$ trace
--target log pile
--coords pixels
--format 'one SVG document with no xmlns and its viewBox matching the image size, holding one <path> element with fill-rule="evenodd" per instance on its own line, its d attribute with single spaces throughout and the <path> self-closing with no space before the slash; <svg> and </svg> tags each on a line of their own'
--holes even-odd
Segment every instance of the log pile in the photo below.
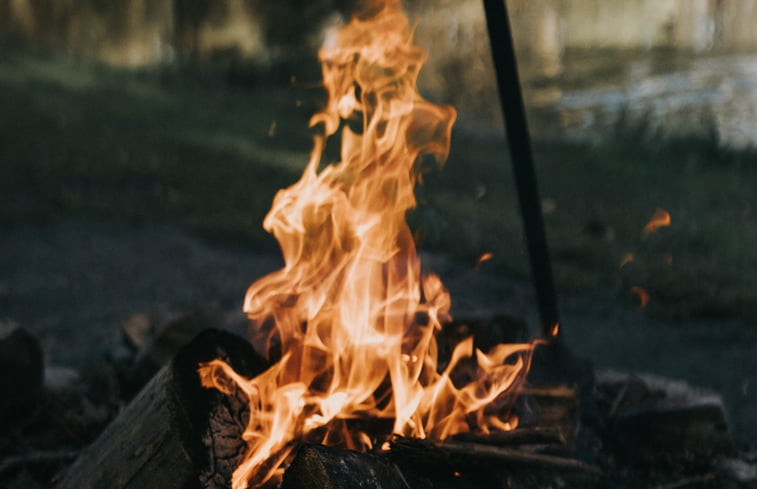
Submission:
<svg viewBox="0 0 757 489">
<path fill-rule="evenodd" d="M 55 485 L 56 489 L 103 488 L 135 489 L 140 488 L 226 488 L 232 471 L 241 460 L 246 448 L 241 436 L 246 423 L 246 401 L 241 395 L 229 396 L 201 387 L 197 373 L 197 364 L 217 358 L 224 359 L 243 375 L 254 376 L 267 366 L 245 340 L 230 334 L 214 330 L 206 330 L 189 343 L 169 364 L 164 366 L 97 439 L 76 460 L 61 476 Z"/>
<path fill-rule="evenodd" d="M 379 439 L 373 452 L 365 453 L 303 443 L 289 462 L 282 481 L 282 489 L 339 489 L 343 488 L 402 489 L 445 489 L 562 487 L 566 488 L 649 487 L 664 489 L 704 487 L 757 488 L 757 456 L 736 451 L 729 436 L 724 406 L 716 394 L 696 389 L 680 381 L 616 372 L 598 372 L 588 394 L 572 384 L 526 384 L 514 409 L 520 420 L 517 430 L 506 432 L 460 434 L 443 441 L 391 438 L 385 444 Z M 29 467 L 65 467 L 48 487 L 59 489 L 82 488 L 229 488 L 231 473 L 247 449 L 240 436 L 247 422 L 246 402 L 241 395 L 227 396 L 200 386 L 196 365 L 220 356 L 245 376 L 254 376 L 268 366 L 244 339 L 220 331 L 208 329 L 193 339 L 134 396 L 93 443 L 81 451 L 65 447 L 25 453 L 0 459 L 0 486 L 4 475 L 13 474 L 8 487 L 38 487 L 29 476 Z M 139 324 L 131 324 L 133 337 L 138 339 Z"/>
</svg>

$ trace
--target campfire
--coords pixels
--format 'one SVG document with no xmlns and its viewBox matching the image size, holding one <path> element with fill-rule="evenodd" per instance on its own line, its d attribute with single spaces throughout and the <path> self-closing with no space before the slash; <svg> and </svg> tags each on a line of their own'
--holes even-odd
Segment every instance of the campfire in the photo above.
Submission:
<svg viewBox="0 0 757 489">
<path fill-rule="evenodd" d="M 414 185 L 419 179 L 418 160 L 428 154 L 442 161 L 448 153 L 455 112 L 451 107 L 431 104 L 420 96 L 415 82 L 427 54 L 412 42 L 412 30 L 397 2 L 391 1 L 370 18 L 355 18 L 329 40 L 319 54 L 328 101 L 324 110 L 312 118 L 310 125 L 318 132 L 310 160 L 299 182 L 277 194 L 263 227 L 278 239 L 285 261 L 284 268 L 255 282 L 246 293 L 244 308 L 252 322 L 252 338 L 275 364 L 254 379 L 243 378 L 221 359 L 200 366 L 203 385 L 227 392 L 232 382 L 247 395 L 251 418 L 243 436 L 249 446 L 245 459 L 234 474 L 234 489 L 277 479 L 296 444 L 306 440 L 369 451 L 391 434 L 440 440 L 463 433 L 512 430 L 518 420 L 509 413 L 529 364 L 532 344 L 501 344 L 486 352 L 475 348 L 471 336 L 456 344 L 450 358 L 440 359 L 435 335 L 449 319 L 450 298 L 438 276 L 422 274 L 406 213 L 415 206 Z M 324 148 L 329 137 L 341 134 L 341 161 L 321 167 Z M 356 428 L 362 420 L 386 420 L 390 430 Z"/>
<path fill-rule="evenodd" d="M 413 187 L 422 180 L 421 161 L 430 157 L 442 164 L 449 152 L 455 109 L 426 101 L 418 92 L 417 79 L 427 53 L 413 42 L 413 29 L 397 0 L 385 0 L 329 36 L 319 55 L 328 102 L 309 122 L 315 134 L 311 157 L 299 181 L 278 192 L 262 226 L 279 241 L 285 267 L 254 282 L 245 294 L 244 310 L 250 321 L 248 340 L 212 328 L 199 334 L 162 368 L 89 448 L 58 478 L 57 488 L 94 487 L 216 488 L 281 487 L 285 489 L 369 487 L 383 489 L 509 487 L 612 487 L 674 480 L 663 488 L 710 487 L 718 481 L 755 481 L 742 470 L 753 470 L 747 459 L 736 455 L 728 435 L 725 411 L 718 396 L 667 379 L 614 372 L 597 373 L 566 351 L 559 322 L 546 322 L 543 338 L 531 339 L 524 324 L 506 317 L 454 321 L 450 314 L 451 298 L 438 275 L 423 273 L 406 215 L 416 204 Z M 340 139 L 339 162 L 327 161 L 326 147 Z M 668 224 L 671 216 L 660 211 L 646 232 Z"/>
</svg>

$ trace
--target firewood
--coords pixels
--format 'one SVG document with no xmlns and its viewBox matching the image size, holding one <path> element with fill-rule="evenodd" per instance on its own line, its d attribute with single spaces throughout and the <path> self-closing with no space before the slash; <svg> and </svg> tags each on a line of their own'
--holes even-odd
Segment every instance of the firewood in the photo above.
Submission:
<svg viewBox="0 0 757 489">
<path fill-rule="evenodd" d="M 485 460 L 495 460 L 508 464 L 548 471 L 565 472 L 576 472 L 594 475 L 601 475 L 600 469 L 592 465 L 571 458 L 531 453 L 526 451 L 474 443 L 455 442 L 451 441 L 437 445 L 439 448 L 454 455 Z"/>
<path fill-rule="evenodd" d="M 549 472 L 576 473 L 597 476 L 601 474 L 600 469 L 594 466 L 575 459 L 550 455 L 537 454 L 524 450 L 492 446 L 484 444 L 449 440 L 442 442 L 437 442 L 428 440 L 408 439 L 401 438 L 392 442 L 392 450 L 396 455 L 400 454 L 418 458 L 420 453 L 426 452 L 425 458 L 436 458 L 440 461 L 454 461 L 455 468 L 459 468 L 489 464 L 493 461 L 501 462 L 503 468 L 516 469 L 526 468 Z"/>
<path fill-rule="evenodd" d="M 567 441 L 559 429 L 546 427 L 538 427 L 534 428 L 521 428 L 510 431 L 497 431 L 486 434 L 468 433 L 459 434 L 451 437 L 451 441 L 457 441 L 477 443 L 486 445 L 501 446 L 545 445 L 565 445 Z"/>
<path fill-rule="evenodd" d="M 487 471 L 464 473 L 456 471 L 453 466 L 435 458 L 432 448 L 429 452 L 427 443 L 422 450 L 426 450 L 420 456 L 425 458 L 421 463 L 417 463 L 417 455 L 404 451 L 396 453 L 392 450 L 388 452 L 364 453 L 319 445 L 305 445 L 300 449 L 284 475 L 281 489 L 353 489 L 357 488 L 376 489 L 480 489 L 498 487 L 501 481 L 498 474 Z"/>
<path fill-rule="evenodd" d="M 479 444 L 447 440 L 443 442 L 424 439 L 414 439 L 398 437 L 391 441 L 389 450 L 385 455 L 399 467 L 412 488 L 464 488 L 469 489 L 499 487 L 521 488 L 550 487 L 567 478 L 581 480 L 581 487 L 594 487 L 589 483 L 599 476 L 599 469 L 593 466 L 574 459 L 536 454 L 526 449 L 505 448 Z"/>
<path fill-rule="evenodd" d="M 410 489 L 399 469 L 386 459 L 374 455 L 348 450 L 318 445 L 304 445 L 298 452 L 291 465 L 285 472 L 281 489 L 352 489 L 360 487 L 375 489 Z"/>
<path fill-rule="evenodd" d="M 198 364 L 217 358 L 225 359 L 240 374 L 250 376 L 260 373 L 266 365 L 245 339 L 220 331 L 207 329 L 184 347 L 169 364 L 162 368 L 158 373 L 90 446 L 84 450 L 69 468 L 58 476 L 55 487 L 59 489 L 102 488 L 136 489 L 215 488 L 228 487 L 231 473 L 247 449 L 241 437 L 248 416 L 246 402 L 241 395 L 229 396 L 201 386 L 197 372 Z"/>
</svg>

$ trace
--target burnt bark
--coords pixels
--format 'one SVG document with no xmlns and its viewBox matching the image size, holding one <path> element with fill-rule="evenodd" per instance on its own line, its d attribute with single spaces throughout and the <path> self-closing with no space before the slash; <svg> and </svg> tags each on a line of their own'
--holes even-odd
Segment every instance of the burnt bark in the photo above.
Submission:
<svg viewBox="0 0 757 489">
<path fill-rule="evenodd" d="M 354 451 L 318 445 L 304 445 L 298 452 L 292 463 L 285 473 L 281 489 L 410 489 L 397 467 L 385 458 Z"/>
<path fill-rule="evenodd" d="M 90 488 L 149 489 L 189 489 L 230 487 L 230 476 L 247 448 L 241 437 L 248 418 L 246 403 L 241 393 L 231 396 L 201 386 L 197 372 L 198 363 L 218 358 L 225 360 L 240 374 L 250 377 L 262 371 L 267 365 L 244 339 L 218 330 L 205 330 L 180 351 L 169 364 L 164 366 L 97 439 L 58 478 L 54 487 L 58 489 Z"/>
<path fill-rule="evenodd" d="M 391 443 L 391 450 L 387 452 L 365 453 L 318 445 L 306 445 L 301 448 L 284 475 L 282 489 L 485 489 L 500 487 L 515 489 L 541 487 L 548 487 L 560 481 L 565 485 L 565 476 L 581 481 L 579 487 L 590 487 L 599 475 L 597 468 L 574 459 L 536 454 L 527 451 L 457 442 L 443 443 L 422 440 L 398 438 Z"/>
</svg>

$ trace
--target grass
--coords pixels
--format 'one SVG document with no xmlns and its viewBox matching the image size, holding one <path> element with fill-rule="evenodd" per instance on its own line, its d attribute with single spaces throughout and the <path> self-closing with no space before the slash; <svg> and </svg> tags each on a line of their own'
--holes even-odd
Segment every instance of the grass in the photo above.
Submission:
<svg viewBox="0 0 757 489">
<path fill-rule="evenodd" d="M 309 150 L 306 107 L 296 107 L 296 94 L 285 88 L 277 90 L 238 90 L 232 85 L 218 91 L 219 81 L 184 83 L 177 74 L 156 72 L 129 74 L 89 65 L 71 65 L 49 58 L 6 55 L 0 66 L 0 104 L 3 108 L 0 126 L 3 142 L 0 148 L 0 190 L 6 199 L 0 211 L 0 221 L 6 225 L 45 219 L 60 214 L 80 214 L 133 221 L 154 220 L 173 221 L 203 233 L 238 237 L 271 246 L 270 240 L 259 226 L 276 190 L 292 182 L 300 172 Z M 268 135 L 275 120 L 276 131 Z"/>
<path fill-rule="evenodd" d="M 311 142 L 306 123 L 321 95 L 314 85 L 289 83 L 289 71 L 262 76 L 254 69 L 210 65 L 127 73 L 90 65 L 77 65 L 47 57 L 1 52 L 0 57 L 0 190 L 3 196 L 0 224 L 3 228 L 69 215 L 142 222 L 171 222 L 209 238 L 241 240 L 261 249 L 275 249 L 275 242 L 259 226 L 277 189 L 292 183 L 304 167 Z M 757 322 L 757 153 L 720 148 L 715 137 L 670 139 L 657 136 L 643 127 L 621 127 L 613 137 L 597 146 L 556 141 L 535 143 L 540 188 L 547 212 L 545 218 L 558 286 L 563 294 L 596 294 L 598 300 L 631 300 L 628 289 L 637 285 L 649 291 L 651 313 L 678 317 L 701 316 L 735 317 Z M 492 251 L 495 259 L 487 265 L 508 273 L 527 277 L 526 256 L 505 143 L 490 135 L 476 135 L 459 126 L 455 133 L 451 157 L 442 171 L 430 171 L 418 193 L 420 207 L 409 216 L 423 247 L 451 252 L 472 265 L 481 253 Z M 672 225 L 646 237 L 641 230 L 656 208 L 665 208 L 672 214 Z M 317 75 L 313 66 L 302 66 L 299 78 L 315 80 Z M 629 252 L 635 259 L 620 269 L 619 262 Z"/>
</svg>

